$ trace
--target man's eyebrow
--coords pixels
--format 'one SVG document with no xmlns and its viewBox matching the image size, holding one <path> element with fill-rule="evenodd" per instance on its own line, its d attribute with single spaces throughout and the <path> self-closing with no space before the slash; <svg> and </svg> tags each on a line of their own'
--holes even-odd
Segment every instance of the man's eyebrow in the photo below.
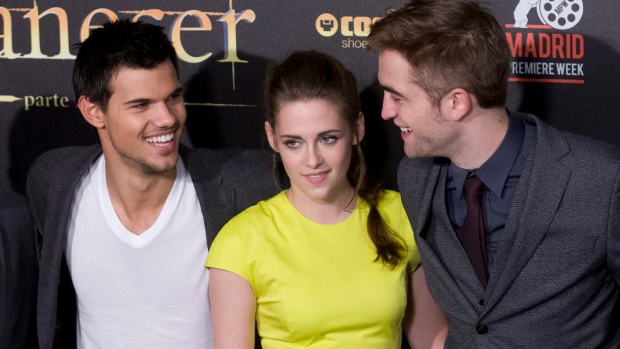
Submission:
<svg viewBox="0 0 620 349">
<path fill-rule="evenodd" d="M 125 102 L 124 105 L 140 104 L 147 103 L 151 102 L 152 100 L 153 99 L 145 98 L 139 98 L 131 100 Z"/>
<path fill-rule="evenodd" d="M 405 98 L 404 95 L 403 95 L 394 89 L 390 87 L 385 85 L 381 85 L 381 86 L 383 90 L 395 95 L 396 95 L 402 98 Z"/>
<path fill-rule="evenodd" d="M 124 103 L 126 105 L 135 104 L 139 104 L 148 103 L 152 101 L 152 99 L 146 98 L 135 98 L 137 99 L 130 100 Z M 184 90 L 184 88 L 182 87 L 177 87 L 172 93 L 171 92 L 169 96 L 180 94 L 183 94 Z"/>
<path fill-rule="evenodd" d="M 182 94 L 185 92 L 183 87 L 181 86 L 178 87 L 169 95 Z"/>
</svg>

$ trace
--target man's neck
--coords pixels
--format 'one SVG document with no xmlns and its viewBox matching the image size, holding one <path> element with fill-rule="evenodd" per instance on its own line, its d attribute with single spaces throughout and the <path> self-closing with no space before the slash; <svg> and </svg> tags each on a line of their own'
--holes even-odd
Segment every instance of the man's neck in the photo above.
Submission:
<svg viewBox="0 0 620 349">
<path fill-rule="evenodd" d="M 137 235 L 145 231 L 153 225 L 159 216 L 167 199 L 176 179 L 176 168 L 161 173 L 149 174 L 142 173 L 136 169 L 123 166 L 109 166 L 106 161 L 106 180 L 108 191 L 112 204 L 117 215 L 125 228 Z"/>
<path fill-rule="evenodd" d="M 463 136 L 461 140 L 459 148 L 449 157 L 451 161 L 461 168 L 474 170 L 478 168 L 488 160 L 495 152 L 499 147 L 507 132 L 509 120 L 508 114 L 504 108 L 486 109 L 478 108 L 468 116 L 464 128 Z"/>
</svg>

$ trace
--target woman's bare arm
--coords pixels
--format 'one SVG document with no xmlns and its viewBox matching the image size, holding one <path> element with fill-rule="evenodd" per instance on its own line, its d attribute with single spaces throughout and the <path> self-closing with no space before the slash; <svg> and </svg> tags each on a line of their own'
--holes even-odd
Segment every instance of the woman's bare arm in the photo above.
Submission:
<svg viewBox="0 0 620 349">
<path fill-rule="evenodd" d="M 213 326 L 214 342 L 215 349 L 254 349 L 254 344 L 256 302 L 256 298 L 249 282 L 240 276 L 231 272 L 215 268 L 211 268 L 209 278 L 209 295 Z"/>
</svg>

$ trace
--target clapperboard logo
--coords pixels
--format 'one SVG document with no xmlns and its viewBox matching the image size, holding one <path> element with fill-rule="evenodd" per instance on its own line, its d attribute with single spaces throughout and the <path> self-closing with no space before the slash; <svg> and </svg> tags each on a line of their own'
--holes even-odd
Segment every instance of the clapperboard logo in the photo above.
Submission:
<svg viewBox="0 0 620 349">
<path fill-rule="evenodd" d="M 506 37 L 512 53 L 511 72 L 509 82 L 531 82 L 573 84 L 583 84 L 585 77 L 584 65 L 581 61 L 585 54 L 585 41 L 583 35 L 573 32 L 573 28 L 581 21 L 584 11 L 583 0 L 518 0 L 514 13 L 514 23 L 506 24 Z M 530 23 L 530 18 L 535 7 L 541 23 Z"/>
<path fill-rule="evenodd" d="M 582 0 L 520 0 L 514 11 L 515 21 L 514 28 L 527 28 L 528 18 L 528 14 L 533 7 L 537 8 L 538 16 L 541 22 L 555 29 L 562 30 L 566 30 L 572 28 L 579 23 L 583 14 L 583 5 Z"/>
</svg>

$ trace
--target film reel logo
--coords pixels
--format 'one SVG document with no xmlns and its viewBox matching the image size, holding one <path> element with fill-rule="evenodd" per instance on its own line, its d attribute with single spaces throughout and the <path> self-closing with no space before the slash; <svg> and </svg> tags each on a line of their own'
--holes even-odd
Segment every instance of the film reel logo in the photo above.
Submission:
<svg viewBox="0 0 620 349">
<path fill-rule="evenodd" d="M 555 29 L 562 30 L 566 30 L 572 28 L 581 20 L 583 13 L 583 0 L 520 0 L 514 11 L 515 24 L 514 28 L 527 28 L 527 24 L 528 20 L 527 16 L 531 8 L 536 7 L 540 19 L 543 23 L 548 25 Z"/>
</svg>

